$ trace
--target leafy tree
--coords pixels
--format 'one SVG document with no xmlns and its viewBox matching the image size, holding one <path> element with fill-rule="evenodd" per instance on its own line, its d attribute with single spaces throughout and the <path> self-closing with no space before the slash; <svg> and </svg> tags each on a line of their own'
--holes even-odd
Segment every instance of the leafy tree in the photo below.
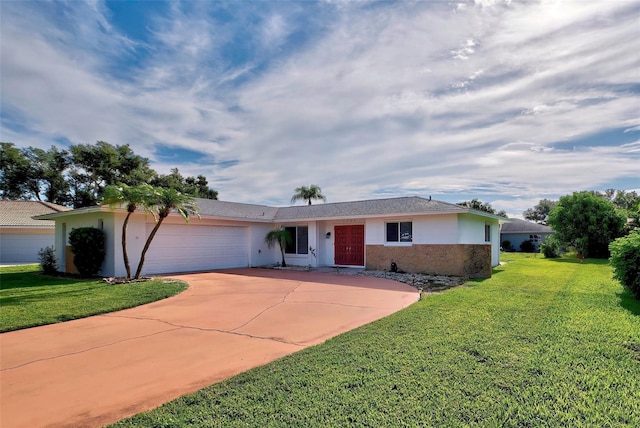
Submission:
<svg viewBox="0 0 640 428">
<path fill-rule="evenodd" d="M 148 182 L 155 173 L 150 167 L 148 159 L 135 154 L 128 145 L 112 145 L 103 141 L 98 141 L 95 145 L 89 144 L 72 145 L 70 149 L 72 160 L 72 168 L 70 174 L 71 187 L 74 193 L 73 204 L 75 208 L 94 205 L 101 199 L 105 186 L 120 183 L 134 186 Z"/>
<path fill-rule="evenodd" d="M 312 200 L 321 200 L 326 202 L 327 198 L 323 195 L 320 187 L 314 184 L 313 184 L 308 187 L 304 186 L 299 187 L 294 190 L 294 194 L 291 199 L 291 203 L 294 203 L 298 200 L 308 201 L 308 205 L 312 205 Z"/>
<path fill-rule="evenodd" d="M 29 168 L 29 162 L 23 152 L 12 143 L 8 142 L 0 142 L 0 196 L 4 199 L 28 199 L 28 192 L 26 184 L 28 180 L 30 171 Z"/>
<path fill-rule="evenodd" d="M 614 271 L 614 278 L 618 280 L 634 294 L 636 298 L 640 300 L 640 230 L 635 230 L 625 237 L 619 238 L 615 240 L 609 246 L 611 254 L 610 261 Z"/>
<path fill-rule="evenodd" d="M 277 243 L 280 249 L 282 261 L 281 263 L 283 267 L 286 267 L 285 254 L 285 250 L 286 246 L 292 242 L 291 234 L 287 231 L 285 227 L 281 226 L 268 232 L 265 237 L 265 242 L 269 248 L 273 248 Z"/>
<path fill-rule="evenodd" d="M 137 208 L 142 206 L 145 210 L 151 202 L 154 190 L 150 185 L 144 184 L 132 187 L 122 183 L 119 185 L 110 185 L 105 188 L 102 204 L 107 204 L 112 208 L 126 206 L 127 214 L 123 222 L 121 239 L 123 255 L 127 279 L 131 279 L 131 273 L 130 264 L 127 251 L 126 239 L 128 223 L 131 215 L 135 212 Z"/>
<path fill-rule="evenodd" d="M 173 211 L 178 211 L 187 223 L 191 215 L 198 215 L 198 206 L 193 197 L 181 193 L 174 189 L 155 188 L 149 198 L 148 203 L 148 209 L 154 216 L 156 223 L 153 229 L 147 239 L 143 249 L 134 279 L 139 279 L 145 261 L 145 257 L 152 241 L 165 218 Z"/>
<path fill-rule="evenodd" d="M 625 213 L 617 209 L 613 203 L 588 191 L 582 191 L 561 197 L 557 205 L 550 213 L 548 219 L 548 224 L 556 231 L 558 239 L 567 246 L 573 246 L 578 252 L 590 257 L 599 258 L 605 258 L 609 256 L 608 246 L 611 241 L 623 235 L 625 229 L 626 217 Z"/>
<path fill-rule="evenodd" d="M 456 204 L 458 205 L 477 210 L 486 212 L 506 218 L 509 218 L 504 210 L 496 211 L 489 203 L 485 203 L 475 198 L 470 201 L 464 201 Z"/>
<path fill-rule="evenodd" d="M 533 207 L 534 208 L 529 208 L 523 212 L 523 216 L 526 220 L 530 220 L 540 224 L 547 225 L 548 217 L 551 210 L 557 205 L 557 201 L 546 199 L 541 199 L 538 204 Z"/>
<path fill-rule="evenodd" d="M 207 178 L 202 175 L 198 175 L 198 177 L 183 177 L 178 168 L 172 168 L 170 174 L 162 175 L 157 174 L 152 178 L 151 183 L 153 186 L 165 188 L 171 188 L 188 195 L 199 198 L 218 200 L 218 192 L 209 188 Z"/>
</svg>

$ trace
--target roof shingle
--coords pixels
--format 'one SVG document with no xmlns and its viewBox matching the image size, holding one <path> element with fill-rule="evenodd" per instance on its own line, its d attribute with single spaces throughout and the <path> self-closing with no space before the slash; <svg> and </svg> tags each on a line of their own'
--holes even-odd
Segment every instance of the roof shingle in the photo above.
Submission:
<svg viewBox="0 0 640 428">
<path fill-rule="evenodd" d="M 0 227 L 33 227 L 54 228 L 54 222 L 45 220 L 36 220 L 31 217 L 35 216 L 71 210 L 69 208 L 47 202 L 37 201 L 26 201 L 0 200 Z"/>
</svg>

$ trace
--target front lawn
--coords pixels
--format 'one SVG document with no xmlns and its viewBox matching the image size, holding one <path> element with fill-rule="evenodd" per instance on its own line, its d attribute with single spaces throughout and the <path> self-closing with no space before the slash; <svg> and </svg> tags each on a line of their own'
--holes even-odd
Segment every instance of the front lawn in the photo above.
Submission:
<svg viewBox="0 0 640 428">
<path fill-rule="evenodd" d="M 118 285 L 109 285 L 100 280 L 84 280 L 47 276 L 40 273 L 38 265 L 0 267 L 0 332 L 13 330 L 70 320 L 132 307 L 162 299 L 179 293 L 187 288 L 186 284 L 180 281 L 156 279 L 151 281 Z"/>
<path fill-rule="evenodd" d="M 514 427 L 565 426 L 640 426 L 640 303 L 611 278 L 611 270 L 606 261 L 551 260 L 520 254 L 505 254 L 506 265 L 496 269 L 491 279 L 474 281 L 442 293 L 425 296 L 421 301 L 391 316 L 174 401 L 152 411 L 118 422 L 117 427 L 300 426 L 336 427 L 353 426 L 510 426 Z"/>
</svg>

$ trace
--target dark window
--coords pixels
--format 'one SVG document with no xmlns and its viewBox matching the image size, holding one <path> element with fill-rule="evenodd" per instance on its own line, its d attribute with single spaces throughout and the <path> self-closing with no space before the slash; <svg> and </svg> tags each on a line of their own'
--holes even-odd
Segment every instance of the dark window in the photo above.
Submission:
<svg viewBox="0 0 640 428">
<path fill-rule="evenodd" d="M 291 237 L 291 241 L 286 244 L 285 251 L 286 254 L 308 254 L 308 226 L 293 226 L 291 227 L 285 227 L 285 230 L 288 231 Z"/>
<path fill-rule="evenodd" d="M 297 232 L 297 228 L 295 227 L 285 227 L 285 229 L 289 234 L 291 239 L 287 242 L 286 243 L 285 249 L 285 253 L 290 254 L 295 254 L 296 252 Z"/>
<path fill-rule="evenodd" d="M 491 242 L 491 225 L 489 224 L 485 224 L 485 242 Z"/>
<path fill-rule="evenodd" d="M 386 225 L 386 242 L 412 242 L 412 222 L 387 222 Z"/>
</svg>

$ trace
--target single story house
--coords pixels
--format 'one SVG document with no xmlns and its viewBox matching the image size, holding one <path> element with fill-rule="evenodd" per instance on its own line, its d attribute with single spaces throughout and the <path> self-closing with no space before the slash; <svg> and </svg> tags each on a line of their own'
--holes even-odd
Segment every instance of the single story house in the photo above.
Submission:
<svg viewBox="0 0 640 428">
<path fill-rule="evenodd" d="M 279 248 L 268 248 L 264 239 L 267 232 L 279 226 L 287 227 L 294 240 L 286 249 L 286 264 L 312 267 L 329 266 L 359 267 L 374 270 L 389 269 L 392 261 L 405 272 L 427 273 L 473 277 L 490 277 L 493 267 L 499 264 L 500 251 L 499 230 L 504 218 L 457 205 L 419 197 L 400 197 L 387 199 L 284 207 L 276 207 L 203 199 L 197 199 L 201 218 L 193 218 L 187 223 L 178 215 L 173 213 L 165 219 L 154 239 L 146 256 L 143 274 L 152 274 L 273 265 L 281 260 Z M 90 226 L 102 229 L 106 236 L 106 257 L 100 273 L 104 276 L 125 276 L 121 244 L 121 229 L 127 211 L 103 206 L 96 206 L 41 216 L 37 218 L 56 221 L 56 247 L 60 265 L 72 272 L 71 255 L 67 246 L 69 232 L 74 228 Z M 145 241 L 154 226 L 154 216 L 142 211 L 132 214 L 128 226 L 127 249 L 133 271 L 136 267 Z"/>
<path fill-rule="evenodd" d="M 54 238 L 55 222 L 51 220 L 45 221 L 32 219 L 33 216 L 69 211 L 69 208 L 47 202 L 34 201 L 0 200 L 0 263 L 6 264 L 17 263 L 35 263 L 39 261 L 38 251 L 48 246 L 54 246 Z"/>
<path fill-rule="evenodd" d="M 503 246 L 505 241 L 509 241 L 511 248 L 520 251 L 520 246 L 524 241 L 531 240 L 534 246 L 535 251 L 539 251 L 541 244 L 545 241 L 546 237 L 555 232 L 548 226 L 528 221 L 517 219 L 511 219 L 511 222 L 505 223 L 502 225 L 500 235 L 500 241 Z"/>
</svg>

